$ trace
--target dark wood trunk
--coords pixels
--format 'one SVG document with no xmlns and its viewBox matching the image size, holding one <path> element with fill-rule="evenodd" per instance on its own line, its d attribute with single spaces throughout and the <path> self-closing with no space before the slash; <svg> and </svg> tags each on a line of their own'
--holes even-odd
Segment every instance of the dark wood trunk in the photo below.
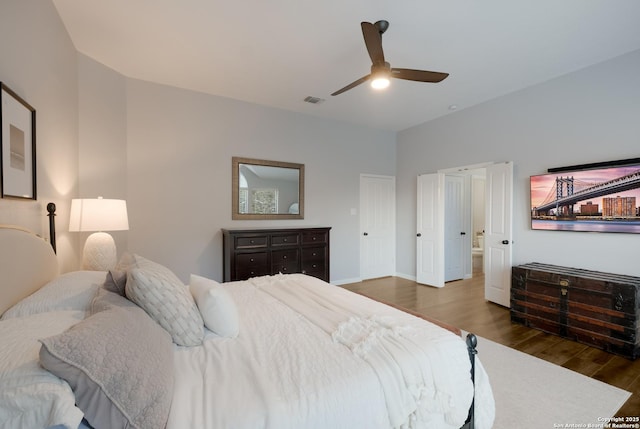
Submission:
<svg viewBox="0 0 640 429">
<path fill-rule="evenodd" d="M 640 310 L 640 277 L 622 275 L 536 263 L 512 267 L 511 306 L 511 320 L 529 327 L 535 328 L 635 360 L 640 353 L 640 326 L 638 321 Z"/>
</svg>

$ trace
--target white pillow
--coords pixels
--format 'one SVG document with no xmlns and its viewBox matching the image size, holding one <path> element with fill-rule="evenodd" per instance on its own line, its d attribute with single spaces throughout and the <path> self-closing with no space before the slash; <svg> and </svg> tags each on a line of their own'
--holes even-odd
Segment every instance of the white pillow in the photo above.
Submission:
<svg viewBox="0 0 640 429">
<path fill-rule="evenodd" d="M 184 346 L 196 346 L 201 344 L 204 336 L 204 326 L 202 318 L 193 299 L 186 286 L 168 268 L 134 254 L 135 264 L 127 273 L 126 297 L 146 311 L 148 315 L 167 331 L 171 336 L 174 343 Z"/>
<path fill-rule="evenodd" d="M 102 271 L 74 271 L 60 275 L 29 296 L 22 300 L 6 311 L 1 318 L 3 320 L 11 318 L 20 317 L 51 311 L 75 310 L 80 311 L 88 311 L 90 304 L 98 289 L 104 283 L 107 273 Z"/>
<path fill-rule="evenodd" d="M 59 425 L 69 428 L 77 428 L 84 414 L 75 406 L 75 397 L 69 385 L 64 381 L 39 366 L 39 356 L 40 344 L 37 339 L 61 333 L 81 320 L 85 316 L 83 311 L 60 311 L 43 313 L 0 321 L 0 391 L 0 429 L 29 428 L 43 428 Z"/>
<path fill-rule="evenodd" d="M 228 291 L 215 281 L 197 275 L 191 274 L 190 279 L 190 290 L 195 300 L 206 327 L 213 332 L 221 336 L 233 338 L 237 337 L 239 333 L 239 321 L 238 312 L 235 303 Z"/>
</svg>

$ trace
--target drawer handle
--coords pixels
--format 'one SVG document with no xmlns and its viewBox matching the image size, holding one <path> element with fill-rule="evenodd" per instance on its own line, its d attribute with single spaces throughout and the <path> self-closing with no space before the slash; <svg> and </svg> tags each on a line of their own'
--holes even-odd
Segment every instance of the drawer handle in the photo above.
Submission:
<svg viewBox="0 0 640 429">
<path fill-rule="evenodd" d="M 254 240 L 250 240 L 250 243 L 253 244 L 255 243 Z"/>
<path fill-rule="evenodd" d="M 313 264 L 312 266 L 313 268 L 317 268 L 317 264 Z"/>
<path fill-rule="evenodd" d="M 314 236 L 312 239 L 313 241 L 317 240 L 317 237 Z"/>
<path fill-rule="evenodd" d="M 318 253 L 314 252 L 313 251 L 312 256 L 317 256 L 317 254 Z"/>
<path fill-rule="evenodd" d="M 284 237 L 283 242 L 287 242 L 287 239 L 285 238 Z"/>
<path fill-rule="evenodd" d="M 250 262 L 254 262 L 256 260 L 254 258 L 250 258 Z"/>
<path fill-rule="evenodd" d="M 287 255 L 283 255 L 282 259 L 283 257 L 283 259 L 287 259 Z"/>
</svg>

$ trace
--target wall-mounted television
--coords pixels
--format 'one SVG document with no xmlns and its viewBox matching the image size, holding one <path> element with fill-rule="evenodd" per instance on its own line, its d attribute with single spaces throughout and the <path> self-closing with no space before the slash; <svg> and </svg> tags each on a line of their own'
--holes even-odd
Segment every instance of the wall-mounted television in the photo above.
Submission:
<svg viewBox="0 0 640 429">
<path fill-rule="evenodd" d="M 625 160 L 550 169 L 545 174 L 530 176 L 531 203 L 531 229 L 538 230 L 583 231 L 598 232 L 640 233 L 640 157 L 632 160 Z"/>
</svg>

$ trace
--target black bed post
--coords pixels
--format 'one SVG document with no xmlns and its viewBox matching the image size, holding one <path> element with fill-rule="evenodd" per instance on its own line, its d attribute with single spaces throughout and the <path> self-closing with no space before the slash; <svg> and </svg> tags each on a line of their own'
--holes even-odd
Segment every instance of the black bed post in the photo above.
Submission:
<svg viewBox="0 0 640 429">
<path fill-rule="evenodd" d="M 48 215 L 49 219 L 49 223 L 50 243 L 55 253 L 57 253 L 56 244 L 55 220 L 56 205 L 52 202 L 49 202 L 47 206 Z"/>
<path fill-rule="evenodd" d="M 474 386 L 474 399 L 473 399 L 470 407 L 468 416 L 467 421 L 465 424 L 465 429 L 474 429 L 475 423 L 474 409 L 475 403 L 475 355 L 478 353 L 476 349 L 477 345 L 477 337 L 472 333 L 468 333 L 466 340 L 467 347 L 471 364 L 471 379 Z"/>
</svg>

